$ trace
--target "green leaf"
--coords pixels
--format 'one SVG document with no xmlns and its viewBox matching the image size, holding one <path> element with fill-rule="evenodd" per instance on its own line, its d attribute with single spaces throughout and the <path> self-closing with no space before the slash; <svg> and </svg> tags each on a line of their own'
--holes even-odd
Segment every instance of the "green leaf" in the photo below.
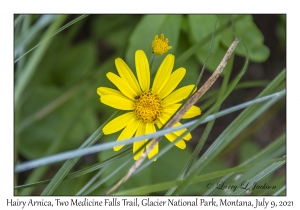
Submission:
<svg viewBox="0 0 300 210">
<path fill-rule="evenodd" d="M 196 15 L 192 14 L 194 15 L 188 15 L 189 24 L 190 28 L 190 33 L 189 38 L 192 44 L 194 45 L 208 36 L 214 32 L 214 27 L 215 23 L 217 20 L 217 16 L 215 15 Z M 207 63 L 206 64 L 206 68 L 210 70 L 215 70 L 218 65 L 222 59 L 226 51 L 224 48 L 220 48 L 219 45 L 220 40 L 221 36 L 219 35 L 215 35 L 214 37 L 213 44 L 211 50 L 209 59 Z M 207 42 L 199 48 L 195 54 L 197 59 L 201 64 L 205 63 L 210 46 L 210 42 Z M 217 25 L 217 28 L 220 28 L 220 25 Z"/>
<path fill-rule="evenodd" d="M 190 39 L 193 44 L 195 44 L 203 39 L 209 35 L 213 33 L 215 23 L 217 19 L 216 15 L 197 15 L 191 14 L 193 15 L 188 15 L 189 24 L 190 28 Z M 216 36 L 214 40 L 214 44 L 212 49 L 217 49 L 220 40 L 220 36 Z M 209 42 L 200 49 L 207 48 L 206 51 L 207 51 L 209 46 Z"/>
<path fill-rule="evenodd" d="M 175 56 L 175 61 L 174 70 L 180 67 L 184 67 L 186 70 L 186 74 L 182 80 L 177 87 L 177 89 L 183 86 L 194 84 L 196 81 L 198 76 L 199 66 L 199 65 L 195 57 L 191 57 L 189 58 L 183 63 L 180 66 L 176 65 L 176 63 L 178 56 Z M 184 34 L 182 34 L 177 47 L 176 54 L 180 55 L 181 54 L 185 52 L 185 51 L 189 46 L 189 44 L 187 40 L 189 38 Z"/>
<path fill-rule="evenodd" d="M 73 149 L 79 146 L 80 142 L 84 139 L 86 135 L 96 129 L 96 119 L 94 113 L 94 111 L 87 106 L 82 110 L 82 105 L 89 101 L 87 97 L 73 97 L 46 117 L 32 124 L 20 133 L 19 144 L 20 144 L 19 149 L 22 155 L 28 159 L 33 159 L 43 157 L 47 149 L 53 143 L 53 139 L 55 139 L 59 136 L 70 122 L 73 118 L 74 114 L 80 112 L 81 116 L 75 124 L 73 129 L 60 144 L 59 150 L 51 152 L 60 152 L 66 150 Z M 24 108 L 29 113 L 33 112 L 38 107 L 42 107 L 48 99 L 48 97 L 53 98 L 58 95 L 59 89 L 51 86 L 46 88 L 42 86 L 35 90 L 35 93 L 29 98 L 28 103 L 25 103 Z M 81 100 L 84 98 L 85 101 Z"/>
<path fill-rule="evenodd" d="M 250 53 L 249 55 L 250 59 L 254 62 L 260 63 L 266 61 L 268 58 L 270 54 L 270 51 L 268 47 L 264 45 L 256 45 L 256 46 L 251 49 L 250 48 Z"/>
<path fill-rule="evenodd" d="M 264 37 L 262 33 L 258 28 L 254 22 L 252 16 L 253 15 L 242 15 L 244 16 L 242 20 L 238 22 L 235 22 L 233 28 L 235 35 L 242 39 L 240 40 L 245 43 L 249 50 L 249 57 L 251 61 L 258 62 L 258 63 L 263 62 L 268 58 L 270 53 L 268 47 L 263 44 L 264 40 Z M 227 30 L 223 32 L 221 42 L 227 47 L 229 47 L 232 41 L 232 34 L 231 30 Z M 235 50 L 236 54 L 243 56 L 246 56 L 245 52 L 242 45 L 238 45 Z"/>
</svg>

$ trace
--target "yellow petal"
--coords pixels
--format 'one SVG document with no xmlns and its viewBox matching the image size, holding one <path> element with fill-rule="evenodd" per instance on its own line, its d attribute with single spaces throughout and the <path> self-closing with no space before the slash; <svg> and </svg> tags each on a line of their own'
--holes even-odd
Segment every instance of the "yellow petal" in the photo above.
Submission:
<svg viewBox="0 0 300 210">
<path fill-rule="evenodd" d="M 162 99 L 169 95 L 178 85 L 183 78 L 186 72 L 186 70 L 185 69 L 181 67 L 173 72 L 170 77 L 168 81 L 164 87 L 159 94 L 160 98 Z"/>
<path fill-rule="evenodd" d="M 184 140 L 182 139 L 178 141 L 178 143 L 177 141 L 175 145 L 179 148 L 181 149 L 185 149 L 186 148 L 186 144 Z M 170 134 L 165 134 L 165 137 L 171 142 L 173 142 L 178 136 L 173 133 L 168 133 Z M 157 125 L 160 129 L 163 125 L 158 119 L 157 121 Z"/>
<path fill-rule="evenodd" d="M 137 94 L 138 96 L 141 92 L 141 91 L 137 80 L 133 73 L 126 63 L 120 58 L 117 58 L 115 61 L 115 63 L 117 70 L 119 74 L 122 79 L 127 81 L 127 82 Z"/>
<path fill-rule="evenodd" d="M 137 76 L 142 90 L 144 91 L 148 91 L 150 87 L 150 72 L 148 60 L 146 54 L 141 50 L 137 50 L 135 54 L 135 61 Z"/>
<path fill-rule="evenodd" d="M 163 101 L 163 106 L 165 107 L 170 105 L 175 104 L 178 102 L 179 102 L 188 97 L 192 90 L 194 89 L 195 85 L 187 85 L 189 86 L 185 86 L 175 91 L 166 97 Z"/>
<path fill-rule="evenodd" d="M 140 149 L 140 148 L 144 146 L 144 144 L 148 141 L 144 140 L 142 140 L 138 142 L 134 142 L 133 147 L 133 153 L 134 153 Z M 141 122 L 138 128 L 135 136 L 138 136 L 145 135 L 145 126 L 146 124 L 142 122 Z M 143 149 L 141 149 L 138 153 L 134 155 L 134 160 L 138 160 L 144 151 L 144 147 Z"/>
<path fill-rule="evenodd" d="M 158 154 L 159 148 L 159 147 L 158 143 L 156 143 L 153 148 L 148 155 L 148 159 L 150 159 L 154 157 L 154 156 Z M 151 140 L 152 141 L 148 144 L 147 145 L 146 147 L 148 148 L 148 145 L 152 144 L 153 141 Z M 157 159 L 153 160 L 156 161 L 156 160 Z"/>
<path fill-rule="evenodd" d="M 148 155 L 149 160 L 150 159 L 156 155 L 156 153 L 157 155 L 159 150 L 158 143 L 156 143 L 153 148 Z M 146 126 L 146 130 L 145 134 L 147 134 L 151 133 L 156 132 L 156 131 L 155 127 L 153 123 L 147 123 Z M 151 140 L 151 142 L 147 144 L 146 148 L 148 148 L 152 142 Z"/>
<path fill-rule="evenodd" d="M 158 70 L 155 77 L 152 88 L 152 92 L 156 94 L 159 94 L 160 92 L 164 87 L 168 81 L 170 77 L 174 64 L 174 59 L 175 59 L 174 55 L 170 54 L 166 56 L 166 57 L 163 61 Z"/>
<path fill-rule="evenodd" d="M 196 106 L 192 106 L 183 116 L 182 119 L 187 119 L 192 118 L 201 114 L 201 110 L 200 108 Z"/>
<path fill-rule="evenodd" d="M 131 138 L 133 136 L 137 129 L 140 123 L 140 121 L 135 119 L 136 118 L 132 118 L 129 122 L 127 126 L 125 128 L 121 133 L 117 140 L 118 141 L 119 141 Z M 118 151 L 125 145 L 114 146 L 114 151 Z"/>
<path fill-rule="evenodd" d="M 133 101 L 127 98 L 119 96 L 113 95 L 105 95 L 101 97 L 100 100 L 102 103 L 117 109 L 124 110 L 132 110 L 134 109 L 134 105 Z"/>
<path fill-rule="evenodd" d="M 162 113 L 171 117 L 172 116 L 173 116 L 176 111 L 180 108 L 181 104 L 173 104 L 166 107 L 164 107 Z"/>
<path fill-rule="evenodd" d="M 99 96 L 110 95 L 115 95 L 125 97 L 125 95 L 119 91 L 111 88 L 105 87 L 100 87 L 98 88 L 97 89 L 97 93 Z"/>
<path fill-rule="evenodd" d="M 176 146 L 181 149 L 185 149 L 186 148 L 186 144 L 184 140 L 182 139 L 175 143 Z M 178 137 L 178 136 L 172 133 L 170 134 L 165 134 L 165 137 L 171 142 L 175 141 Z"/>
<path fill-rule="evenodd" d="M 133 112 L 129 112 L 115 118 L 105 125 L 102 130 L 104 131 L 102 132 L 106 135 L 120 131 L 122 129 L 127 126 L 131 119 L 135 117 L 134 113 Z"/>
<path fill-rule="evenodd" d="M 192 106 L 183 116 L 182 119 L 187 119 L 192 118 L 201 114 L 201 110 L 200 108 L 196 106 Z M 180 108 L 181 104 L 173 104 L 171 105 L 170 105 L 166 107 L 164 107 L 163 112 L 164 113 L 168 115 L 173 116 L 174 113 Z"/>
<path fill-rule="evenodd" d="M 185 128 L 183 129 L 178 131 L 172 132 L 176 135 L 179 136 L 185 132 L 186 131 L 188 130 Z M 192 137 L 190 133 L 188 133 L 182 138 L 186 140 L 187 140 L 187 141 L 191 139 Z M 180 122 L 178 122 L 176 123 L 171 127 L 174 127 L 182 125 Z"/>
<path fill-rule="evenodd" d="M 171 116 L 164 113 L 163 113 L 159 116 L 158 120 L 160 121 L 161 125 L 164 125 L 169 119 L 170 117 Z M 179 136 L 188 129 L 184 128 L 181 130 L 173 132 L 175 135 Z M 187 135 L 183 137 L 183 139 L 188 140 L 192 139 L 191 138 L 191 134 L 189 133 L 187 134 L 185 134 Z M 172 127 L 178 126 L 182 124 L 180 122 L 176 122 L 178 123 L 175 123 Z M 157 122 L 156 120 L 156 122 L 158 125 L 159 127 L 159 124 Z"/>
<path fill-rule="evenodd" d="M 106 75 L 109 80 L 126 96 L 131 99 L 134 99 L 138 94 L 137 92 L 133 90 L 131 86 L 128 84 L 126 80 L 124 80 L 115 74 L 111 72 L 108 72 Z"/>
</svg>

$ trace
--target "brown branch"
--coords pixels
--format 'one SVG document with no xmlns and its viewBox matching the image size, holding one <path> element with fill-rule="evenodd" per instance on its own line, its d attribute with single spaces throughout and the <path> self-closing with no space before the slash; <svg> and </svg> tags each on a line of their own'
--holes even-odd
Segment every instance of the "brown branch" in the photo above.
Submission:
<svg viewBox="0 0 300 210">
<path fill-rule="evenodd" d="M 164 129 L 170 128 L 171 127 L 182 118 L 182 117 L 204 94 L 214 83 L 222 72 L 227 63 L 239 42 L 239 38 L 236 38 L 227 51 L 222 60 L 217 68 L 211 76 L 200 89 L 191 96 L 191 98 L 187 101 L 164 127 Z M 160 141 L 162 137 L 156 137 L 145 151 L 141 156 L 139 160 L 136 161 L 128 171 L 126 175 L 122 178 L 119 181 L 116 185 L 107 192 L 107 195 L 111 194 L 114 191 L 119 188 L 122 183 L 126 182 L 131 175 L 135 172 L 146 158 L 149 153 L 154 147 L 154 145 Z"/>
</svg>

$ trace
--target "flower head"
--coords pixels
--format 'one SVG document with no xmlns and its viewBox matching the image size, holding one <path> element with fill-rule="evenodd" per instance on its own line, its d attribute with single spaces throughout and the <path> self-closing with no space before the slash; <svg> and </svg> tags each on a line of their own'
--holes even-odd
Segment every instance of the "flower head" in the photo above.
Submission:
<svg viewBox="0 0 300 210">
<path fill-rule="evenodd" d="M 107 135 L 122 130 L 117 140 L 118 141 L 137 136 L 148 134 L 156 131 L 157 127 L 159 130 L 179 108 L 181 105 L 179 102 L 186 98 L 194 88 L 194 84 L 182 87 L 176 90 L 175 89 L 187 71 L 182 67 L 172 72 L 174 61 L 174 55 L 168 54 L 160 66 L 157 72 L 151 89 L 150 86 L 150 72 L 148 60 L 143 50 L 138 50 L 135 54 L 135 62 L 137 78 L 124 61 L 120 58 L 115 59 L 115 63 L 119 76 L 111 72 L 106 73 L 108 78 L 119 90 L 106 87 L 99 87 L 97 90 L 101 102 L 116 109 L 123 110 L 127 110 L 128 112 L 117 117 L 103 127 L 103 133 Z M 201 114 L 201 109 L 193 105 L 182 118 L 185 119 L 191 118 Z M 180 135 L 187 130 L 183 129 L 166 135 L 165 136 L 171 143 Z M 181 149 L 185 149 L 186 145 L 185 141 L 191 140 L 191 134 L 189 133 L 180 140 L 175 145 Z M 146 143 L 147 139 L 133 143 L 133 153 L 140 149 Z M 149 159 L 156 155 L 159 149 L 157 143 L 148 155 Z M 145 148 L 142 148 L 134 157 L 135 161 L 139 159 Z M 114 147 L 115 152 L 120 150 L 124 145 Z M 174 126 L 179 126 L 181 122 L 177 122 Z"/>
<path fill-rule="evenodd" d="M 170 49 L 173 47 L 171 46 L 169 46 L 168 43 L 168 38 L 164 39 L 164 34 L 161 34 L 161 35 L 159 38 L 158 35 L 155 36 L 153 41 L 152 44 L 152 49 L 154 54 L 157 55 L 161 55 L 165 53 Z"/>
</svg>

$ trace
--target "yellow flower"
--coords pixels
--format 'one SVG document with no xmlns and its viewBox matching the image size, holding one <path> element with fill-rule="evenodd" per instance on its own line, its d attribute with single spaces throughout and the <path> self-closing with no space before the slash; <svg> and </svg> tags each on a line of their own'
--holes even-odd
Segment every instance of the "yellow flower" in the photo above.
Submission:
<svg viewBox="0 0 300 210">
<path fill-rule="evenodd" d="M 150 72 L 148 60 L 143 50 L 138 50 L 135 54 L 135 63 L 137 75 L 137 79 L 125 62 L 120 58 L 115 59 L 115 63 L 119 76 L 109 71 L 106 76 L 119 90 L 106 87 L 100 87 L 96 89 L 102 103 L 119 110 L 128 110 L 128 112 L 115 118 L 102 128 L 105 135 L 114 133 L 123 129 L 117 140 L 118 141 L 130 138 L 133 136 L 138 136 L 148 134 L 156 131 L 156 125 L 160 129 L 179 108 L 181 104 L 179 102 L 186 98 L 194 88 L 194 85 L 185 86 L 173 91 L 184 77 L 186 70 L 182 67 L 172 72 L 175 56 L 170 54 L 164 59 L 157 72 L 151 89 L 150 86 Z M 193 105 L 182 118 L 185 119 L 191 118 L 201 114 L 201 109 Z M 183 129 L 166 135 L 165 136 L 171 143 L 180 135 L 187 130 Z M 191 139 L 191 134 L 189 133 L 174 145 L 183 150 L 186 146 L 185 139 L 187 141 Z M 133 154 L 146 143 L 147 139 L 133 143 Z M 148 155 L 149 159 L 156 155 L 159 149 L 158 142 Z M 134 156 L 135 161 L 139 159 L 145 148 L 144 148 Z M 114 151 L 120 150 L 124 145 L 114 147 Z M 180 121 L 173 126 L 180 126 Z"/>
<path fill-rule="evenodd" d="M 173 47 L 169 46 L 168 45 L 168 38 L 164 39 L 164 34 L 161 34 L 161 35 L 159 38 L 158 35 L 156 35 L 152 43 L 152 49 L 154 54 L 157 55 L 161 55 L 165 53 L 170 49 Z"/>
</svg>

